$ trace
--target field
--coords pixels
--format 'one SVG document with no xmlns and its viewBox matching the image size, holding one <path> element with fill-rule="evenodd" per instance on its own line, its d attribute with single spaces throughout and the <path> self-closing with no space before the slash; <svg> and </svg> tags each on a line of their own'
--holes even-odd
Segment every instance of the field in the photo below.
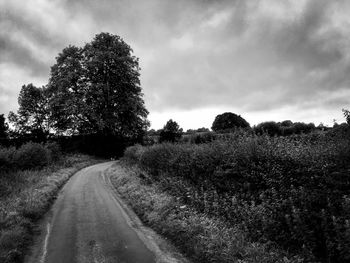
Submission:
<svg viewBox="0 0 350 263">
<path fill-rule="evenodd" d="M 258 136 L 248 132 L 241 131 L 206 142 L 203 140 L 198 143 L 158 144 L 150 146 L 133 146 L 126 149 L 124 161 L 129 166 L 136 166 L 139 171 L 135 173 L 141 185 L 154 186 L 168 196 L 174 197 L 179 206 L 204 215 L 206 219 L 219 220 L 226 229 L 236 229 L 239 236 L 243 236 L 253 244 L 261 244 L 266 249 L 277 250 L 289 260 L 294 258 L 293 262 L 348 262 L 350 258 L 350 142 L 349 131 L 343 129 L 302 135 L 283 137 Z M 209 243 L 216 244 L 215 237 L 209 238 L 204 242 L 191 243 L 181 235 L 171 235 L 165 226 L 158 231 L 166 233 L 189 254 L 196 259 L 200 258 L 197 254 L 205 254 L 208 262 L 230 262 L 224 255 L 238 253 L 234 249 L 221 254 L 220 246 L 210 248 Z M 143 210 L 140 204 L 134 207 L 146 221 L 151 213 L 154 226 L 162 220 L 159 211 Z M 205 236 L 210 230 L 201 229 L 197 234 Z M 127 199 L 134 194 L 125 191 L 124 195 Z M 246 257 L 242 251 L 238 257 L 244 261 Z M 204 253 L 203 246 L 207 247 Z"/>
</svg>

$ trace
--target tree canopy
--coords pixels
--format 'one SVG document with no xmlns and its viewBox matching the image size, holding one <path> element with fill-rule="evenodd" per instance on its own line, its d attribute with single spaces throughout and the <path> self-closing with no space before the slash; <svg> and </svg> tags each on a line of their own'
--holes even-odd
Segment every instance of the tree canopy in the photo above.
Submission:
<svg viewBox="0 0 350 263">
<path fill-rule="evenodd" d="M 132 49 L 121 37 L 107 33 L 101 33 L 83 47 L 69 46 L 63 49 L 56 58 L 56 62 L 51 68 L 50 77 L 47 86 L 38 88 L 31 84 L 23 86 L 18 99 L 19 107 L 17 114 L 11 112 L 8 117 L 18 132 L 25 133 L 40 130 L 47 132 L 54 132 L 58 134 L 94 134 L 118 136 L 124 138 L 140 138 L 149 125 L 147 118 L 148 112 L 145 107 L 139 78 L 140 74 L 138 59 L 132 55 Z"/>
<path fill-rule="evenodd" d="M 169 142 L 174 142 L 181 138 L 183 131 L 180 127 L 177 122 L 170 119 L 164 126 L 160 133 L 160 137 L 159 141 L 162 142 L 166 141 Z"/>
<path fill-rule="evenodd" d="M 138 58 L 132 56 L 132 49 L 119 36 L 106 33 L 100 33 L 89 43 L 82 48 L 70 46 L 63 50 L 56 59 L 56 63 L 51 69 L 51 75 L 48 86 L 49 102 L 54 127 L 58 130 L 73 133 L 96 133 L 118 135 L 125 137 L 138 137 L 149 125 L 147 118 L 148 112 L 145 108 L 140 85 Z"/>
<path fill-rule="evenodd" d="M 250 127 L 249 123 L 243 118 L 239 115 L 229 112 L 228 112 L 221 114 L 217 115 L 212 125 L 212 130 L 217 132 L 220 131 L 224 131 L 231 130 L 237 128 L 245 128 Z"/>
<path fill-rule="evenodd" d="M 43 136 L 49 132 L 49 115 L 46 92 L 46 88 L 44 87 L 39 88 L 31 84 L 23 85 L 19 94 L 18 100 L 19 108 L 17 114 L 13 112 L 10 112 L 8 118 L 10 122 L 14 125 L 15 129 L 15 133 L 20 134 L 31 134 L 39 137 Z"/>
<path fill-rule="evenodd" d="M 286 136 L 294 134 L 310 133 L 316 129 L 315 125 L 313 123 L 293 122 L 289 120 L 286 120 L 281 122 L 277 122 L 277 123 L 273 121 L 263 122 L 257 125 L 254 129 L 257 134 L 261 134 L 266 133 L 272 136 L 279 135 Z"/>
<path fill-rule="evenodd" d="M 8 124 L 7 124 L 5 119 L 4 114 L 0 114 L 0 139 L 5 138 L 7 137 L 8 133 Z"/>
</svg>

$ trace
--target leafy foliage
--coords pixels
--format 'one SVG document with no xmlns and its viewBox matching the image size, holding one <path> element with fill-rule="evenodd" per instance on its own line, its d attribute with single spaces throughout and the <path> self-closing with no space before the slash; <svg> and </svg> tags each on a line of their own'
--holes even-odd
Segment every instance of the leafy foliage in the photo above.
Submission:
<svg viewBox="0 0 350 263">
<path fill-rule="evenodd" d="M 119 36 L 106 33 L 100 33 L 89 43 L 82 48 L 71 46 L 64 49 L 56 59 L 56 63 L 51 69 L 51 75 L 48 87 L 50 102 L 50 108 L 56 129 L 73 134 L 78 133 L 82 134 L 97 133 L 123 136 L 127 138 L 135 138 L 141 136 L 149 124 L 147 119 L 148 112 L 144 106 L 139 79 L 139 70 L 138 59 L 132 55 L 132 49 Z"/>
<path fill-rule="evenodd" d="M 49 143 L 45 145 L 42 144 L 29 142 L 23 145 L 17 149 L 13 147 L 6 148 L 2 147 L 0 149 L 0 174 L 5 171 L 12 170 L 18 170 L 39 168 L 59 159 L 61 155 L 61 151 L 59 146 L 55 143 Z"/>
<path fill-rule="evenodd" d="M 342 110 L 347 123 L 348 124 L 350 125 L 350 111 L 345 109 Z"/>
<path fill-rule="evenodd" d="M 288 120 L 285 121 L 276 123 L 277 122 L 271 121 L 267 122 L 263 122 L 254 127 L 254 131 L 258 134 L 262 135 L 260 134 L 266 133 L 271 136 L 287 136 L 295 134 L 302 134 L 302 133 L 306 134 L 316 130 L 315 124 L 311 123 L 307 124 L 302 122 L 297 122 L 293 123 L 292 121 Z"/>
<path fill-rule="evenodd" d="M 252 263 L 299 263 L 303 262 L 301 258 L 296 256 L 289 256 L 287 252 L 277 249 L 269 244 L 262 244 L 249 240 L 244 232 L 236 226 L 230 226 L 222 219 L 208 215 L 184 204 L 182 198 L 174 195 L 168 191 L 163 189 L 162 185 L 152 180 L 147 173 L 135 166 L 131 166 L 127 163 L 121 162 L 122 166 L 117 165 L 108 171 L 111 175 L 111 179 L 112 183 L 122 197 L 127 201 L 143 222 L 164 236 L 174 244 L 189 258 L 194 262 L 209 263 L 217 262 L 224 263 L 241 262 Z"/>
<path fill-rule="evenodd" d="M 239 115 L 234 114 L 234 113 L 227 112 L 222 114 L 216 116 L 216 117 L 212 125 L 212 130 L 217 131 L 215 132 L 221 131 L 225 131 L 232 130 L 236 128 L 245 128 L 250 127 L 249 123 Z"/>
<path fill-rule="evenodd" d="M 8 118 L 15 128 L 15 134 L 38 141 L 44 141 L 50 133 L 54 132 L 59 135 L 95 135 L 112 136 L 126 140 L 140 140 L 149 125 L 147 118 L 148 112 L 145 108 L 140 85 L 138 59 L 132 55 L 132 50 L 129 45 L 125 43 L 121 37 L 107 33 L 101 33 L 83 47 L 68 46 L 56 57 L 56 64 L 51 67 L 51 73 L 48 85 L 39 89 L 32 84 L 23 85 L 18 99 L 19 107 L 17 114 L 10 112 Z"/>
<path fill-rule="evenodd" d="M 8 134 L 8 124 L 7 124 L 5 119 L 4 114 L 0 114 L 0 139 L 3 138 L 7 138 Z"/>
<path fill-rule="evenodd" d="M 254 130 L 259 134 L 267 133 L 268 134 L 271 136 L 280 135 L 281 133 L 281 129 L 279 125 L 275 122 L 273 121 L 269 121 L 271 122 L 264 122 L 257 125 Z"/>
<path fill-rule="evenodd" d="M 350 143 L 348 137 L 338 137 L 331 134 L 314 134 L 284 137 L 258 136 L 240 131 L 228 137 L 223 137 L 209 143 L 199 144 L 163 144 L 146 147 L 136 146 L 127 150 L 125 156 L 137 163 L 156 181 L 186 204 L 210 215 L 223 219 L 232 226 L 238 226 L 250 235 L 251 240 L 267 243 L 273 243 L 291 252 L 303 257 L 305 261 L 338 262 L 348 262 L 350 258 L 350 229 L 349 225 L 350 205 Z"/>
<path fill-rule="evenodd" d="M 171 119 L 170 119 L 163 128 L 160 133 L 159 143 L 160 142 L 175 142 L 182 137 L 182 128 L 180 128 L 176 121 L 174 121 Z"/>
<path fill-rule="evenodd" d="M 209 132 L 198 132 L 190 135 L 189 137 L 189 141 L 190 143 L 199 144 L 211 142 L 215 140 L 218 136 L 213 132 L 207 131 Z"/>
<path fill-rule="evenodd" d="M 60 53 L 56 59 L 56 64 L 51 67 L 51 75 L 49 81 L 48 87 L 49 105 L 53 126 L 56 130 L 73 134 L 80 130 L 83 132 L 81 127 L 88 126 L 89 122 L 87 115 L 86 108 L 85 93 L 87 88 L 84 84 L 84 76 L 85 72 L 81 62 L 83 58 L 82 49 L 74 46 L 68 46 Z"/>
<path fill-rule="evenodd" d="M 46 93 L 46 88 L 43 87 L 41 88 L 36 87 L 32 84 L 22 86 L 18 99 L 19 109 L 17 114 L 10 112 L 8 117 L 9 121 L 13 124 L 15 128 L 15 132 L 18 134 L 26 134 L 30 133 L 34 134 L 39 137 L 45 137 L 49 130 L 49 116 L 47 100 Z"/>
</svg>

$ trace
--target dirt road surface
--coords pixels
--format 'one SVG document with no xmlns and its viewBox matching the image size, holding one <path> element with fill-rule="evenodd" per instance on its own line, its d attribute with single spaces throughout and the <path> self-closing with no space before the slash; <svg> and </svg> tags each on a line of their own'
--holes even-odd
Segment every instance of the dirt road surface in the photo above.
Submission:
<svg viewBox="0 0 350 263">
<path fill-rule="evenodd" d="M 85 168 L 74 175 L 64 187 L 52 208 L 41 224 L 41 232 L 30 252 L 26 257 L 25 262 L 32 263 L 107 263 L 111 262 L 120 263 L 132 263 L 171 262 L 185 262 L 178 253 L 169 250 L 169 245 L 152 231 L 144 227 L 136 217 L 120 199 L 111 185 L 106 172 L 115 162 L 108 162 Z"/>
</svg>

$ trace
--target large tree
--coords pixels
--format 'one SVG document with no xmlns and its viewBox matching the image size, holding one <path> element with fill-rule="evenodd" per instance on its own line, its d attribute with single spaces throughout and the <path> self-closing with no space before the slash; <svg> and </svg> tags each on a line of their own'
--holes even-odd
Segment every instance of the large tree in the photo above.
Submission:
<svg viewBox="0 0 350 263">
<path fill-rule="evenodd" d="M 49 117 L 48 104 L 45 87 L 38 88 L 32 84 L 22 86 L 18 99 L 19 109 L 16 115 L 14 112 L 10 112 L 8 118 L 15 128 L 15 132 L 18 134 L 30 134 L 41 137 L 47 135 L 49 131 L 50 127 L 49 122 Z"/>
<path fill-rule="evenodd" d="M 148 112 L 144 106 L 143 95 L 140 87 L 138 58 L 132 55 L 132 49 L 119 36 L 106 33 L 97 34 L 92 42 L 88 43 L 82 48 L 70 46 L 63 50 L 56 59 L 56 63 L 51 69 L 51 75 L 48 86 L 50 101 L 50 107 L 54 127 L 62 132 L 86 134 L 97 133 L 107 135 L 118 135 L 123 137 L 132 138 L 138 137 L 145 131 L 149 124 L 147 120 Z"/>
<path fill-rule="evenodd" d="M 228 112 L 221 114 L 217 115 L 212 125 L 212 130 L 217 132 L 222 131 L 228 131 L 232 130 L 236 128 L 245 128 L 250 127 L 249 123 L 243 118 L 239 115 L 229 112 Z"/>
</svg>

